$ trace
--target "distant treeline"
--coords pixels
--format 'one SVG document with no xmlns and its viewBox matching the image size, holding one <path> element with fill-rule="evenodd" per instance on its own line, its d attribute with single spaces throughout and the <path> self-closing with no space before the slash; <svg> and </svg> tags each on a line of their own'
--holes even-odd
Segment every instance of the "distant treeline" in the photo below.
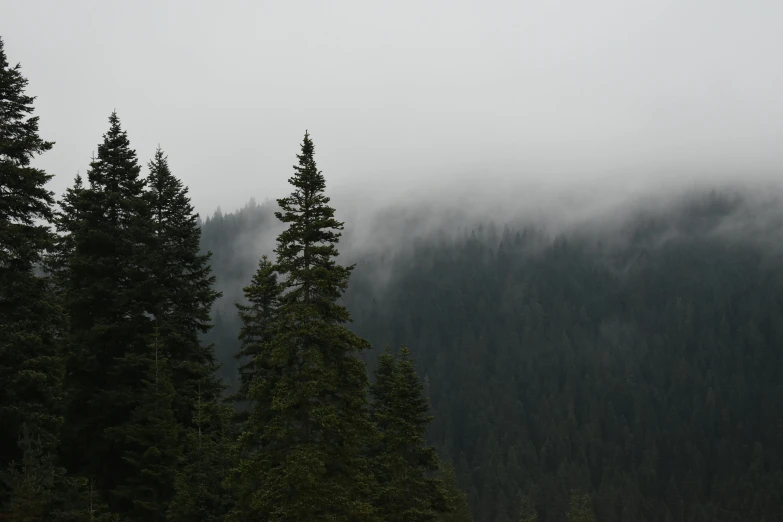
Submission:
<svg viewBox="0 0 783 522">
<path fill-rule="evenodd" d="M 603 227 L 585 226 L 552 237 L 534 228 L 477 223 L 461 232 L 420 237 L 411 229 L 408 244 L 356 257 L 357 267 L 343 302 L 354 316 L 353 328 L 377 347 L 405 345 L 412 349 L 435 415 L 427 439 L 452 461 L 477 521 L 566 520 L 573 491 L 586 493 L 597 521 L 708 521 L 783 520 L 783 252 L 781 211 L 775 205 L 762 207 L 742 193 L 694 193 L 656 212 L 642 210 Z M 203 226 L 203 246 L 214 251 L 213 265 L 219 284 L 230 295 L 233 282 L 247 277 L 249 259 L 242 259 L 245 238 L 266 237 L 273 228 L 273 205 L 250 205 L 236 213 L 212 216 Z M 235 372 L 228 361 L 235 349 L 237 322 L 223 304 L 216 309 L 217 327 L 210 332 L 230 383 Z"/>
</svg>

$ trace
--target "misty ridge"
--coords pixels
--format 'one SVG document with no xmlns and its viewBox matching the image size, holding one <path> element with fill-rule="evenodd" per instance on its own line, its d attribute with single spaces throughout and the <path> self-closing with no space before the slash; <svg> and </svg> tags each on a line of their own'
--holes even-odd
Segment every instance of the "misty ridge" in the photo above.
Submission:
<svg viewBox="0 0 783 522">
<path fill-rule="evenodd" d="M 528 176 L 529 182 L 510 183 L 504 178 L 475 185 L 475 180 L 460 185 L 436 186 L 423 182 L 419 188 L 401 187 L 384 192 L 382 197 L 375 193 L 357 194 L 357 190 L 344 187 L 331 196 L 345 225 L 339 248 L 341 257 L 346 264 L 357 264 L 357 272 L 381 287 L 389 282 L 391 265 L 408 259 L 415 246 L 429 242 L 453 243 L 478 232 L 489 247 L 497 249 L 511 229 L 535 234 L 536 240 L 525 252 L 530 255 L 540 252 L 558 240 L 575 241 L 592 250 L 598 261 L 609 263 L 617 255 L 630 249 L 647 250 L 661 247 L 670 242 L 712 241 L 736 247 L 758 249 L 777 260 L 783 239 L 783 188 L 775 178 L 746 176 L 714 180 L 688 177 L 633 182 L 634 176 L 629 174 L 625 181 L 556 182 L 545 185 L 540 179 Z M 274 260 L 275 239 L 283 227 L 273 215 L 279 208 L 275 200 L 270 197 L 260 203 L 253 197 L 241 208 L 224 213 L 221 208 L 203 218 L 203 227 L 208 238 L 212 228 L 226 222 L 233 233 L 215 243 L 208 239 L 203 246 L 203 251 L 212 251 L 215 264 L 237 265 L 219 271 L 217 285 L 224 294 L 218 302 L 232 305 L 241 298 L 241 288 L 263 254 Z"/>
<path fill-rule="evenodd" d="M 384 346 L 406 345 L 412 350 L 435 418 L 427 436 L 454 465 L 476 520 L 575 520 L 574 510 L 594 514 L 596 520 L 742 520 L 750 513 L 765 513 L 777 521 L 783 456 L 776 439 L 783 406 L 780 390 L 783 366 L 779 345 L 783 340 L 783 218 L 780 188 L 774 180 L 696 180 L 628 186 L 557 187 L 498 190 L 489 183 L 473 189 L 414 190 L 379 201 L 338 194 L 333 199 L 346 226 L 339 247 L 343 262 L 357 265 L 342 301 L 352 314 L 352 328 L 372 342 L 372 350 L 362 356 L 371 370 Z M 211 251 L 217 286 L 223 293 L 212 312 L 216 327 L 205 338 L 215 344 L 223 378 L 231 388 L 236 386 L 235 336 L 240 327 L 233 304 L 245 302 L 241 289 L 263 255 L 274 257 L 274 237 L 282 228 L 274 218 L 274 200 L 207 217 L 202 226 L 202 249 Z M 578 495 L 592 490 L 589 501 Z"/>
</svg>

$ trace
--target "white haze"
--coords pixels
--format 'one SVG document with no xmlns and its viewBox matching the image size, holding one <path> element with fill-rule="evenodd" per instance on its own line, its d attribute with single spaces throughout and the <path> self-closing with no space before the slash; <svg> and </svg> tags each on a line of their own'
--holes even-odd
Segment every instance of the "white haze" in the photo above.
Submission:
<svg viewBox="0 0 783 522">
<path fill-rule="evenodd" d="M 159 143 L 169 155 L 173 171 L 189 185 L 197 210 L 208 216 L 218 205 L 230 212 L 254 196 L 260 200 L 282 196 L 305 128 L 313 132 L 318 161 L 337 203 L 344 200 L 343 215 L 421 202 L 454 208 L 461 200 L 502 215 L 522 207 L 568 221 L 627 204 L 646 191 L 774 180 L 783 168 L 783 30 L 783 2 L 760 0 L 745 2 L 702 0 L 495 1 L 491 2 L 450 0 L 378 2 L 352 1 L 136 1 L 132 2 L 0 0 L 0 31 L 11 63 L 21 62 L 41 120 L 42 135 L 58 144 L 36 163 L 57 176 L 51 186 L 58 195 L 86 165 L 107 127 L 107 115 L 116 108 L 143 163 Z"/>
</svg>

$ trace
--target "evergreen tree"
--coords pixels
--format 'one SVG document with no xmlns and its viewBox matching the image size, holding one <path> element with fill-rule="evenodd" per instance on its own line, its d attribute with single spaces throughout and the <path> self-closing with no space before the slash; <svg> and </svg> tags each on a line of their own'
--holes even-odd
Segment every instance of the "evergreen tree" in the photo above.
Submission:
<svg viewBox="0 0 783 522">
<path fill-rule="evenodd" d="M 241 457 L 235 469 L 235 481 L 240 496 L 237 517 L 278 521 L 324 520 L 366 521 L 374 519 L 374 509 L 368 500 L 373 484 L 362 452 L 372 430 L 367 411 L 366 397 L 367 377 L 364 364 L 356 355 L 369 344 L 343 326 L 350 318 L 348 311 L 337 302 L 346 288 L 352 268 L 336 264 L 337 244 L 343 224 L 334 218 L 334 211 L 324 193 L 325 181 L 314 160 L 314 147 L 309 135 L 305 134 L 298 165 L 289 181 L 295 188 L 289 197 L 277 200 L 282 210 L 275 215 L 289 227 L 278 236 L 277 271 L 283 278 L 283 289 L 266 361 L 256 365 L 256 369 L 267 367 L 262 377 L 256 377 L 248 393 L 253 405 L 239 444 Z M 271 405 L 270 411 L 262 411 L 259 406 Z"/>
<path fill-rule="evenodd" d="M 270 346 L 273 336 L 273 330 L 280 293 L 280 289 L 274 265 L 268 260 L 267 256 L 263 256 L 259 263 L 258 269 L 251 280 L 251 284 L 243 288 L 248 305 L 236 304 L 242 324 L 239 334 L 241 348 L 234 357 L 240 361 L 238 368 L 239 376 L 239 388 L 233 398 L 240 408 L 246 407 L 249 395 L 250 387 L 258 372 L 255 368 L 260 365 L 268 365 L 269 360 L 268 353 L 263 351 Z"/>
<path fill-rule="evenodd" d="M 467 498 L 464 492 L 460 489 L 454 469 L 450 462 L 441 459 L 438 472 L 438 475 L 443 484 L 447 504 L 450 508 L 448 512 L 441 513 L 438 520 L 442 522 L 473 522 L 473 517 L 471 513 Z"/>
<path fill-rule="evenodd" d="M 112 498 L 121 501 L 129 520 L 148 521 L 165 521 L 168 504 L 174 493 L 174 479 L 180 455 L 179 442 L 179 429 L 173 410 L 175 391 L 169 375 L 168 362 L 160 348 L 159 332 L 156 327 L 151 353 L 147 355 L 128 354 L 124 357 L 126 366 L 140 365 L 145 368 L 146 374 L 137 400 L 137 404 L 127 423 L 107 429 L 106 435 L 124 449 L 123 460 L 130 466 L 130 473 L 111 492 Z"/>
<path fill-rule="evenodd" d="M 8 519 L 22 522 L 43 520 L 51 515 L 55 505 L 57 496 L 56 490 L 64 481 L 64 470 L 55 466 L 51 453 L 46 452 L 40 439 L 32 436 L 25 425 L 21 430 L 18 446 L 21 452 L 20 462 L 10 462 L 2 477 L 5 486 L 10 492 L 8 501 L 0 507 L 0 519 Z"/>
<path fill-rule="evenodd" d="M 149 165 L 146 196 L 152 215 L 152 236 L 144 259 L 151 275 L 147 288 L 152 298 L 152 313 L 159 327 L 160 341 L 170 365 L 172 383 L 176 392 L 173 404 L 178 422 L 185 426 L 191 425 L 196 407 L 197 397 L 208 402 L 220 396 L 223 387 L 216 375 L 217 366 L 212 346 L 202 344 L 200 339 L 211 327 L 210 312 L 213 304 L 220 294 L 213 289 L 215 279 L 211 272 L 210 261 L 211 253 L 200 253 L 201 227 L 188 195 L 187 187 L 171 173 L 167 158 L 159 147 Z"/>
<path fill-rule="evenodd" d="M 434 448 L 426 445 L 424 437 L 428 425 L 432 420 L 422 384 L 416 373 L 408 348 L 401 348 L 396 359 L 388 349 L 380 355 L 371 392 L 373 399 L 371 406 L 371 416 L 377 427 L 379 435 L 374 454 L 374 468 L 377 479 L 376 502 L 379 513 L 385 521 L 429 521 L 438 520 L 439 514 L 449 510 L 446 493 L 442 481 L 434 474 L 438 467 L 438 458 Z"/>
<path fill-rule="evenodd" d="M 96 497 L 95 492 L 84 479 L 67 476 L 65 469 L 55 464 L 54 455 L 39 438 L 31 434 L 26 425 L 23 425 L 18 443 L 21 453 L 20 462 L 11 462 L 5 472 L 0 472 L 0 479 L 11 493 L 8 501 L 0 507 L 0 520 L 9 520 L 23 522 L 36 522 L 44 520 L 52 522 L 72 522 L 83 521 L 106 522 L 117 522 L 117 518 L 107 511 L 106 506 Z"/>
<path fill-rule="evenodd" d="M 186 449 L 175 482 L 175 495 L 169 506 L 167 520 L 171 522 L 185 522 L 198 521 L 203 522 L 222 521 L 232 507 L 232 495 L 222 484 L 230 465 L 229 459 L 233 432 L 231 428 L 232 408 L 215 401 L 203 401 L 199 398 L 191 427 L 187 429 L 183 445 Z"/>
<path fill-rule="evenodd" d="M 76 238 L 80 237 L 79 230 L 85 224 L 82 219 L 86 207 L 87 199 L 85 195 L 85 189 L 81 175 L 77 173 L 72 187 L 67 188 L 63 197 L 59 203 L 59 209 L 55 214 L 54 221 L 57 229 L 61 234 L 56 237 L 52 253 L 47 259 L 46 268 L 52 275 L 55 282 L 54 290 L 59 293 L 59 298 L 63 303 L 67 303 L 68 289 L 70 280 L 69 263 L 75 251 L 75 244 Z"/>
<path fill-rule="evenodd" d="M 56 446 L 62 421 L 62 393 L 63 363 L 58 341 L 64 326 L 64 317 L 51 288 L 49 280 L 35 273 L 42 265 L 44 253 L 52 250 L 54 237 L 46 223 L 52 219 L 53 196 L 44 186 L 53 176 L 31 166 L 31 159 L 52 148 L 53 143 L 42 140 L 38 133 L 38 117 L 32 117 L 34 97 L 24 94 L 28 81 L 22 76 L 19 65 L 10 67 L 0 38 L 0 420 L 0 470 L 13 461 L 19 461 L 21 454 L 16 442 L 23 424 L 36 434 L 45 448 L 50 451 Z M 8 493 L 0 486 L 0 503 Z"/>
<path fill-rule="evenodd" d="M 281 375 L 278 366 L 272 364 L 271 348 L 276 326 L 277 312 L 281 289 L 273 264 L 264 255 L 250 284 L 243 289 L 248 305 L 236 304 L 242 325 L 239 332 L 240 348 L 235 357 L 240 361 L 238 390 L 232 397 L 240 411 L 234 417 L 240 432 L 238 441 L 232 447 L 233 461 L 241 463 L 242 468 L 236 470 L 228 482 L 230 488 L 236 492 L 237 504 L 228 518 L 239 521 L 251 517 L 254 510 L 251 503 L 258 493 L 259 483 L 255 480 L 247 480 L 258 472 L 256 467 L 262 457 L 259 453 L 259 445 L 264 429 L 272 417 L 274 392 L 271 388 Z"/>
<path fill-rule="evenodd" d="M 148 337 L 152 334 L 150 276 L 146 258 L 151 240 L 152 220 L 137 159 L 115 112 L 109 117 L 110 127 L 90 167 L 87 188 L 76 185 L 67 193 L 57 224 L 64 234 L 58 253 L 58 280 L 69 313 L 67 403 L 62 459 L 69 471 L 93 479 L 100 495 L 121 512 L 131 507 L 115 505 L 116 499 L 108 498 L 108 492 L 127 482 L 135 470 L 124 458 L 127 447 L 108 435 L 112 430 L 126 423 L 144 395 L 142 384 L 148 369 L 139 362 L 149 355 Z"/>
</svg>

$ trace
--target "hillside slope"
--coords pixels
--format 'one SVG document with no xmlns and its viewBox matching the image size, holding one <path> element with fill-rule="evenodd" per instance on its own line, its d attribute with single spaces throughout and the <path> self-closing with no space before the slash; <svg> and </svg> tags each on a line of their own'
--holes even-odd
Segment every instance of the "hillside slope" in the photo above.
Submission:
<svg viewBox="0 0 783 522">
<path fill-rule="evenodd" d="M 358 265 L 345 300 L 353 315 L 355 330 L 376 345 L 409 345 L 425 378 L 435 419 L 429 436 L 452 460 L 478 521 L 517 521 L 521 494 L 531 498 L 541 521 L 563 521 L 571 490 L 590 492 L 597 521 L 783 520 L 783 259 L 779 245 L 781 224 L 775 205 L 761 206 L 742 195 L 696 194 L 655 211 L 640 211 L 598 224 L 588 222 L 553 235 L 523 224 L 462 224 L 442 233 L 410 238 L 393 249 L 344 248 Z M 224 375 L 230 379 L 237 324 L 231 303 L 257 263 L 253 243 L 264 245 L 264 227 L 275 227 L 269 206 L 250 205 L 238 213 L 211 219 L 204 225 L 204 248 L 214 250 L 218 282 L 226 292 L 212 337 L 225 364 Z"/>
</svg>

